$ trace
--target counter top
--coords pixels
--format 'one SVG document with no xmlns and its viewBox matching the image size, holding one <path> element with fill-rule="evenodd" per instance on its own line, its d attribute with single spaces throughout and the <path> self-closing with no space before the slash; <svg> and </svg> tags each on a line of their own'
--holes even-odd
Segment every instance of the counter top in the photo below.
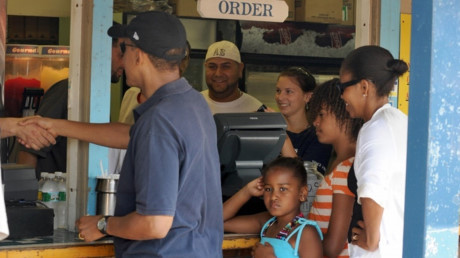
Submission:
<svg viewBox="0 0 460 258">
<path fill-rule="evenodd" d="M 62 229 L 54 230 L 54 235 L 52 236 L 12 240 L 8 239 L 0 241 L 0 258 L 13 257 L 83 257 L 114 257 L 114 252 L 112 237 L 106 237 L 96 241 L 88 243 L 78 238 L 78 233 L 69 231 Z M 255 243 L 259 241 L 259 236 L 251 234 L 225 234 L 222 247 L 223 251 L 242 250 L 250 249 Z"/>
</svg>

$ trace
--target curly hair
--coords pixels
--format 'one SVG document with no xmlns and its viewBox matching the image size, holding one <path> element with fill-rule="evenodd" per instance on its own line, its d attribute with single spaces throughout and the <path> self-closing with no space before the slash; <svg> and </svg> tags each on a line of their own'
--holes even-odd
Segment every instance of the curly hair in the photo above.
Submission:
<svg viewBox="0 0 460 258">
<path fill-rule="evenodd" d="M 299 181 L 299 186 L 305 186 L 307 183 L 307 175 L 305 167 L 303 162 L 300 158 L 296 157 L 278 157 L 262 169 L 262 176 L 264 176 L 265 177 L 268 172 L 272 169 L 276 167 L 284 168 L 292 171 L 294 177 L 296 177 Z"/>
<path fill-rule="evenodd" d="M 319 86 L 314 90 L 313 95 L 310 101 L 310 109 L 308 115 L 308 120 L 311 125 L 316 118 L 321 110 L 321 109 L 325 109 L 336 117 L 337 122 L 341 130 L 345 126 L 345 131 L 349 136 L 351 140 L 356 141 L 359 131 L 363 123 L 363 119 L 352 118 L 350 117 L 348 112 L 347 112 L 345 103 L 341 97 L 341 93 L 337 85 L 339 83 L 339 79 L 336 78 L 325 82 Z"/>
</svg>

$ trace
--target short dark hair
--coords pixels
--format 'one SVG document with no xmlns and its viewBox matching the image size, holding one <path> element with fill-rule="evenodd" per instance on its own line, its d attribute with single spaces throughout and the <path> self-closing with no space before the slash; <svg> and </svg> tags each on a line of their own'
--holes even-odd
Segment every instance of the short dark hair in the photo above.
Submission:
<svg viewBox="0 0 460 258">
<path fill-rule="evenodd" d="M 296 157 L 278 157 L 263 168 L 262 172 L 262 176 L 265 177 L 268 172 L 272 169 L 276 167 L 286 168 L 287 169 L 292 171 L 294 177 L 296 177 L 299 181 L 299 186 L 306 186 L 307 184 L 307 173 L 303 162 L 300 158 Z"/>
<path fill-rule="evenodd" d="M 306 69 L 302 67 L 298 67 L 297 66 L 293 67 L 290 67 L 285 70 L 284 70 L 279 74 L 278 79 L 283 76 L 288 77 L 294 78 L 298 83 L 300 87 L 304 93 L 311 92 L 315 89 L 316 85 L 316 81 L 312 74 Z"/>
<path fill-rule="evenodd" d="M 308 115 L 308 119 L 311 123 L 315 120 L 322 108 L 335 115 L 337 123 L 341 129 L 345 126 L 345 132 L 347 133 L 351 140 L 356 141 L 359 131 L 363 124 L 363 119 L 357 118 L 351 118 L 348 112 L 347 112 L 345 103 L 341 97 L 341 93 L 340 89 L 336 86 L 339 81 L 340 80 L 336 78 L 325 82 L 319 86 L 314 90 L 312 98 L 310 100 L 310 107 Z"/>
<path fill-rule="evenodd" d="M 408 66 L 403 60 L 395 59 L 393 57 L 389 51 L 379 46 L 364 46 L 356 49 L 349 53 L 341 65 L 341 73 L 349 73 L 352 75 L 352 79 L 367 79 L 372 81 L 376 87 L 377 95 L 381 97 L 388 96 L 392 89 L 397 78 L 403 74 L 408 70 Z"/>
<path fill-rule="evenodd" d="M 152 55 L 147 53 L 149 57 L 150 60 L 157 70 L 170 71 L 175 69 L 175 67 L 179 67 L 179 66 L 182 61 L 183 60 L 169 60 Z M 175 48 L 168 50 L 165 54 L 165 56 L 175 56 L 179 54 L 184 52 L 184 48 Z"/>
</svg>

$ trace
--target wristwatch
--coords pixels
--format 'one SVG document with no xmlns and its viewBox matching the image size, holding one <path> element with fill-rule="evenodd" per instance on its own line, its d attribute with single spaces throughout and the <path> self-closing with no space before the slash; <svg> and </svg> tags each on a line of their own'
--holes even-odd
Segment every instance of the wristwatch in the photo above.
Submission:
<svg viewBox="0 0 460 258">
<path fill-rule="evenodd" d="M 112 217 L 110 216 L 105 216 L 100 219 L 99 219 L 97 223 L 97 227 L 100 232 L 105 235 L 108 235 L 106 231 L 107 229 L 107 221 L 109 217 Z"/>
</svg>

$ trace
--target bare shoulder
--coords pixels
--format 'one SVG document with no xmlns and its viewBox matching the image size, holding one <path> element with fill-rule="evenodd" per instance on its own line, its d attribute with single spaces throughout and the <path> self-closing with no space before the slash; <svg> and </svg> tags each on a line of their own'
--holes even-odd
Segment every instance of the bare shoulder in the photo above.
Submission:
<svg viewBox="0 0 460 258">
<path fill-rule="evenodd" d="M 273 217 L 274 216 L 272 216 L 267 212 L 260 212 L 262 213 L 255 214 L 256 218 L 257 219 L 260 226 L 263 227 L 263 226 L 267 221 Z"/>
<path fill-rule="evenodd" d="M 321 242 L 321 239 L 319 233 L 316 228 L 315 226 L 311 225 L 306 225 L 302 231 L 302 239 L 310 239 L 310 241 L 313 241 L 317 239 L 317 240 Z"/>
<path fill-rule="evenodd" d="M 323 257 L 322 243 L 321 240 L 319 233 L 315 227 L 311 225 L 306 225 L 302 231 L 301 236 L 299 248 L 299 257 L 305 258 L 306 257 Z"/>
</svg>

